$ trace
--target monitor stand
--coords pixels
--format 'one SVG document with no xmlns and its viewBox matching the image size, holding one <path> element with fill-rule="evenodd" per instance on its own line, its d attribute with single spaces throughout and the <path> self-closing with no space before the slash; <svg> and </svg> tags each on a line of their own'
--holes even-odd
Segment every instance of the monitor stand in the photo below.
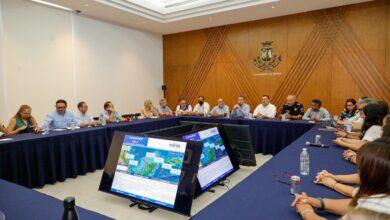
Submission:
<svg viewBox="0 0 390 220">
<path fill-rule="evenodd" d="M 223 179 L 216 184 L 216 185 L 221 186 L 226 186 L 226 183 L 225 185 L 224 180 L 225 180 L 227 179 Z M 215 190 L 210 188 L 210 189 L 205 190 L 208 192 L 215 193 Z"/>
<path fill-rule="evenodd" d="M 131 208 L 135 206 L 139 206 L 137 207 L 142 210 L 146 210 L 150 213 L 156 210 L 157 208 L 157 207 L 144 203 L 143 203 L 136 201 L 130 199 L 129 207 L 131 207 Z"/>
</svg>

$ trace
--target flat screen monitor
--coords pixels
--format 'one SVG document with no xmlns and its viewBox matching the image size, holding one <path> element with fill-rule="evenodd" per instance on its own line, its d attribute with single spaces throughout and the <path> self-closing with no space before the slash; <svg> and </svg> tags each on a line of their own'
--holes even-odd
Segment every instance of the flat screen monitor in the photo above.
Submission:
<svg viewBox="0 0 390 220">
<path fill-rule="evenodd" d="M 150 131 L 143 134 L 149 135 L 165 137 L 171 137 L 182 136 L 182 135 L 191 131 L 193 131 L 193 125 L 192 125 L 186 124 L 188 125 L 182 125 L 174 126 L 156 130 Z"/>
<path fill-rule="evenodd" d="M 198 182 L 199 186 L 196 191 L 195 195 L 197 196 L 208 189 L 213 186 L 239 169 L 239 165 L 232 157 L 232 153 L 225 143 L 226 143 L 219 130 L 217 127 L 206 129 L 182 136 L 182 140 L 190 140 L 203 142 L 203 148 L 199 166 L 198 177 Z"/>
<path fill-rule="evenodd" d="M 256 166 L 256 160 L 252 142 L 251 135 L 250 127 L 247 125 L 240 125 L 222 124 L 222 128 L 234 153 L 236 159 L 240 165 L 247 166 Z"/>
<path fill-rule="evenodd" d="M 199 160 L 201 155 L 202 143 L 196 142 L 188 142 L 166 138 L 160 138 L 131 134 L 120 132 L 116 132 L 113 139 L 100 184 L 99 190 L 123 197 L 129 198 L 134 201 L 170 210 L 185 215 L 190 215 L 192 203 L 195 191 Z"/>
<path fill-rule="evenodd" d="M 220 124 L 216 123 L 201 122 L 191 121 L 180 121 L 180 124 L 183 125 L 192 125 L 192 129 L 195 130 L 200 130 L 209 128 L 214 127 L 216 127 Z"/>
</svg>

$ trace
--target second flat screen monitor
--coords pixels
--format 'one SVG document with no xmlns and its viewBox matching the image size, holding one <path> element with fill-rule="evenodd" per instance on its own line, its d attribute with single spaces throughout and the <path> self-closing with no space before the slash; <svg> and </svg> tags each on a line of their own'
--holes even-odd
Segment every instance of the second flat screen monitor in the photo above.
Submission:
<svg viewBox="0 0 390 220">
<path fill-rule="evenodd" d="M 238 167 L 233 164 L 230 158 L 227 150 L 225 146 L 222 138 L 217 127 L 212 128 L 185 135 L 181 138 L 184 140 L 190 140 L 203 142 L 203 148 L 200 161 L 198 175 L 198 179 L 201 191 L 204 191 L 221 180 L 225 178 L 238 169 Z M 200 195 L 200 192 L 195 193 Z"/>
</svg>

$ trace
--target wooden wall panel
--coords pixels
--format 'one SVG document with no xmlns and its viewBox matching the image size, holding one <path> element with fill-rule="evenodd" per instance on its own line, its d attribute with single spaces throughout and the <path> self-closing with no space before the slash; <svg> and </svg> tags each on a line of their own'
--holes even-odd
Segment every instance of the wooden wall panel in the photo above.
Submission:
<svg viewBox="0 0 390 220">
<path fill-rule="evenodd" d="M 366 95 L 390 102 L 390 2 L 385 0 L 371 2 L 281 17 L 168 35 L 164 36 L 164 82 L 167 86 L 167 98 L 172 107 L 176 105 L 179 97 L 186 98 L 191 104 L 195 104 L 197 96 L 204 95 L 211 105 L 215 105 L 217 98 L 222 97 L 228 105 L 232 106 L 236 101 L 238 95 L 245 95 L 252 110 L 259 103 L 262 94 L 270 94 L 273 103 L 279 106 L 283 103 L 287 94 L 294 93 L 307 108 L 313 98 L 320 98 L 328 109 L 333 113 L 339 113 L 346 99 Z M 255 67 L 252 60 L 260 54 L 261 41 L 273 40 L 273 54 L 282 54 L 282 61 L 271 73 L 281 73 L 278 75 L 257 75 L 264 72 Z"/>
</svg>

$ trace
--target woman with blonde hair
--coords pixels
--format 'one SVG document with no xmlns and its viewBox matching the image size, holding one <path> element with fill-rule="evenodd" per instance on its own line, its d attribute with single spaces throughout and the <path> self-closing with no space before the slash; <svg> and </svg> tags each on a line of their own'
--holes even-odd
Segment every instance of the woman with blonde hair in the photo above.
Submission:
<svg viewBox="0 0 390 220">
<path fill-rule="evenodd" d="M 1 121 L 0 122 L 0 132 L 6 134 L 7 132 L 7 130 Z"/>
<path fill-rule="evenodd" d="M 144 104 L 143 108 L 141 110 L 141 114 L 146 118 L 152 118 L 153 116 L 157 116 L 159 115 L 156 108 L 154 107 L 152 102 L 149 99 L 145 101 Z"/>
<path fill-rule="evenodd" d="M 27 105 L 21 105 L 17 113 L 11 118 L 7 129 L 7 135 L 13 135 L 21 133 L 30 132 L 38 132 L 41 130 L 40 129 L 37 122 L 33 116 L 31 114 L 31 107 Z"/>
</svg>

